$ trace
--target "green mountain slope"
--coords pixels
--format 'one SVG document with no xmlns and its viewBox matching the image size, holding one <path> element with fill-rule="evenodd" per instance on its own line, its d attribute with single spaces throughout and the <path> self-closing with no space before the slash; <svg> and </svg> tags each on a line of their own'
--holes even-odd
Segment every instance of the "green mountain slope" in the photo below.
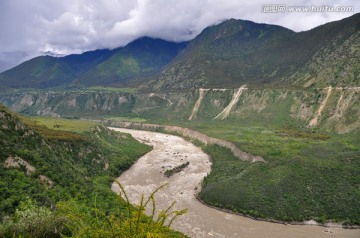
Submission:
<svg viewBox="0 0 360 238">
<path fill-rule="evenodd" d="M 198 36 L 194 39 L 186 49 L 183 55 L 176 60 L 173 64 L 162 72 L 157 79 L 148 84 L 155 88 L 168 89 L 175 88 L 175 89 L 211 86 L 216 87 L 228 87 L 242 84 L 247 81 L 260 80 L 272 73 L 274 67 L 283 67 L 280 62 L 270 62 L 275 64 L 259 70 L 258 67 L 267 62 L 266 55 L 271 55 L 271 52 L 265 52 L 275 48 L 280 48 L 278 45 L 295 33 L 282 27 L 263 24 L 257 24 L 252 22 L 239 20 L 229 20 L 218 25 L 207 28 Z"/>
<path fill-rule="evenodd" d="M 60 59 L 48 56 L 40 56 L 23 63 L 16 67 L 4 72 L 0 74 L 1 88 L 26 88 L 30 87 L 35 88 L 39 88 L 52 87 L 71 82 L 72 79 L 75 75 L 75 71 L 68 65 L 60 60 Z"/>
<path fill-rule="evenodd" d="M 129 135 L 115 132 L 91 122 L 57 119 L 38 118 L 32 119 L 19 117 L 0 104 L 0 237 L 107 237 L 111 236 L 144 237 L 150 234 L 155 234 L 160 237 L 186 237 L 180 233 L 173 231 L 160 222 L 152 221 L 144 214 L 142 209 L 135 211 L 132 206 L 115 194 L 110 188 L 114 178 L 126 170 L 141 156 L 149 151 L 152 147 L 140 143 Z"/>
<path fill-rule="evenodd" d="M 104 60 L 114 52 L 107 50 L 99 50 L 97 51 L 87 52 L 80 55 L 71 55 L 64 57 L 40 56 L 25 62 L 15 67 L 0 74 L 0 83 L 1 81 L 0 89 L 19 88 L 45 88 L 69 85 L 81 74 L 98 63 Z"/>
<path fill-rule="evenodd" d="M 129 80 L 145 76 L 148 76 L 156 72 L 175 58 L 186 45 L 186 43 L 175 43 L 157 39 L 153 39 L 145 37 L 130 43 L 125 47 L 121 49 L 107 60 L 97 65 L 84 74 L 79 77 L 78 83 L 81 85 L 111 85 L 120 86 L 129 84 Z"/>
<path fill-rule="evenodd" d="M 178 58 L 153 80 L 143 86 L 143 90 L 177 90 L 204 87 L 237 87 L 243 84 L 262 85 L 276 84 L 300 86 L 319 86 L 328 84 L 339 85 L 358 85 L 357 79 L 360 55 L 359 42 L 360 14 L 356 14 L 351 17 L 339 21 L 326 24 L 305 32 L 296 33 L 282 27 L 232 19 L 215 26 L 208 27 L 199 35 L 195 38 Z"/>
<path fill-rule="evenodd" d="M 313 86 L 320 87 L 324 87 L 329 85 L 343 87 L 351 87 L 360 86 L 359 82 L 360 58 L 360 13 L 339 21 L 329 23 L 318 27 L 306 32 L 298 33 L 294 43 L 304 45 L 304 46 L 294 53 L 300 56 L 303 54 L 307 55 L 300 67 L 289 77 L 282 79 L 286 82 L 290 82 L 305 87 L 309 87 Z"/>
<path fill-rule="evenodd" d="M 141 86 L 143 91 L 185 90 L 203 87 L 208 88 L 232 88 L 246 84 L 250 87 L 276 86 L 301 88 L 333 86 L 344 87 L 354 87 L 359 86 L 360 58 L 360 13 L 342 20 L 325 24 L 308 31 L 297 33 L 283 27 L 232 19 L 204 29 L 196 38 L 187 43 L 176 43 L 145 37 L 135 40 L 124 47 L 113 50 L 101 50 L 58 58 L 46 56 L 35 58 L 0 74 L 0 88 L 45 88 L 59 86 L 92 86 L 101 85 L 121 87 L 126 86 Z"/>
<path fill-rule="evenodd" d="M 0 185 L 0 220 L 5 215 L 11 214 L 17 205 L 27 197 L 34 199 L 41 205 L 50 206 L 61 200 L 66 200 L 70 198 L 74 198 L 91 203 L 96 193 L 106 202 L 114 198 L 109 186 L 111 179 L 105 176 L 116 176 L 130 166 L 136 159 L 149 150 L 148 146 L 139 143 L 131 137 L 114 133 L 102 127 L 94 127 L 90 133 L 90 128 L 94 123 L 81 122 L 83 132 L 77 133 L 49 129 L 42 125 L 26 118 L 21 118 L 7 110 L 4 106 L 0 105 L 0 164 Z M 67 125 L 60 121 L 53 127 L 60 129 Z M 94 180 L 102 178 L 103 183 L 95 184 Z M 68 121 L 69 125 L 77 122 Z M 104 204 L 99 201 L 99 205 Z"/>
<path fill-rule="evenodd" d="M 96 85 L 123 84 L 138 77 L 148 76 L 156 72 L 170 62 L 186 45 L 186 43 L 175 43 L 162 40 L 143 37 L 123 47 L 112 50 L 99 50 L 87 52 L 79 55 L 71 55 L 63 57 L 40 56 L 25 62 L 11 69 L 0 74 L 0 89 L 19 88 L 47 88 L 61 86 L 70 86 L 79 85 L 83 86 Z"/>
</svg>

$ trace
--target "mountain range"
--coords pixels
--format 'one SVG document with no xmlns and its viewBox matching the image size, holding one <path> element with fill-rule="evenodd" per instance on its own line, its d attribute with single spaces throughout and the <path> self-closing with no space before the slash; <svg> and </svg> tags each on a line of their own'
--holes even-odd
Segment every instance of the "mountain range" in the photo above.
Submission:
<svg viewBox="0 0 360 238">
<path fill-rule="evenodd" d="M 79 85 L 83 86 L 98 85 L 104 85 L 119 86 L 126 85 L 127 82 L 136 80 L 156 71 L 168 63 L 185 47 L 187 43 L 175 43 L 162 40 L 145 37 L 133 41 L 124 47 L 111 50 L 106 49 L 91 51 L 80 54 L 75 54 L 62 57 L 55 57 L 47 55 L 34 58 L 0 74 L 1 88 L 46 88 L 64 86 L 74 86 Z"/>
<path fill-rule="evenodd" d="M 207 27 L 196 37 L 191 41 L 178 43 L 144 37 L 136 40 L 123 47 L 111 50 L 97 50 L 81 54 L 62 57 L 40 56 L 25 62 L 0 74 L 1 89 L 18 88 L 40 88 L 61 87 L 114 86 L 118 87 L 131 86 L 138 86 L 145 91 L 156 91 L 185 90 L 204 87 L 211 88 L 237 87 L 244 84 L 255 87 L 261 87 L 266 86 L 307 88 L 312 87 L 323 87 L 329 85 L 345 87 L 354 86 L 359 86 L 360 58 L 360 13 L 341 20 L 328 23 L 305 32 L 295 32 L 280 26 L 254 23 L 250 21 L 230 19 L 217 25 Z"/>
<path fill-rule="evenodd" d="M 111 223 L 117 216 L 114 212 L 126 210 L 109 186 L 115 176 L 126 170 L 142 155 L 152 149 L 125 134 L 118 134 L 103 126 L 115 126 L 166 132 L 166 128 L 177 128 L 176 132 L 188 137 L 194 134 L 224 142 L 227 148 L 210 143 L 196 143 L 211 159 L 212 170 L 196 190 L 202 203 L 256 218 L 288 223 L 308 221 L 357 228 L 360 224 L 360 79 L 360 14 L 319 26 L 309 31 L 297 32 L 279 26 L 232 19 L 208 27 L 192 40 L 187 42 L 173 42 L 145 37 L 140 38 L 123 47 L 112 49 L 102 49 L 62 57 L 49 55 L 36 57 L 0 74 L 0 208 L 0 237 L 13 237 L 20 233 L 24 237 L 55 237 L 51 235 L 24 235 L 19 228 L 31 231 L 44 230 L 59 233 L 61 229 L 46 224 L 59 224 L 40 213 L 32 220 L 27 214 L 36 214 L 27 208 L 23 220 L 19 221 L 20 204 L 30 198 L 40 206 L 55 208 L 52 212 L 58 214 L 56 203 L 73 199 L 80 204 L 71 210 L 80 232 L 85 231 L 98 235 L 93 228 L 100 227 L 110 233 L 121 224 L 133 224 L 126 221 Z M 249 153 L 265 160 L 254 163 L 244 160 Z M 23 221 L 36 225 L 36 229 L 25 227 Z M 235 156 L 237 149 L 247 153 Z M 107 215 L 105 220 L 93 214 Z M 125 227 L 121 232 L 130 230 Z"/>
</svg>

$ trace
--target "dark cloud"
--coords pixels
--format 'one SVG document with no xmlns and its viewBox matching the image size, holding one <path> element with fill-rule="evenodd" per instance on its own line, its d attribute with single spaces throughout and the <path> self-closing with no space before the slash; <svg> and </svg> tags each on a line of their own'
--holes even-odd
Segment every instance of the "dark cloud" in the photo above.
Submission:
<svg viewBox="0 0 360 238">
<path fill-rule="evenodd" d="M 76 53 L 98 48 L 113 48 L 121 46 L 136 38 L 145 35 L 175 41 L 189 40 L 198 34 L 204 28 L 227 18 L 245 19 L 265 23 L 281 25 L 296 31 L 307 30 L 324 23 L 344 18 L 357 12 L 360 8 L 360 1 L 352 0 L 337 0 L 331 2 L 323 0 L 297 0 L 277 2 L 273 0 L 254 0 L 250 1 L 226 0 L 111 0 L 0 0 L 0 52 L 24 51 L 31 55 L 36 55 L 43 51 L 50 51 L 63 54 Z M 324 5 L 339 6 L 354 6 L 354 12 L 337 13 L 333 12 L 301 12 L 265 13 L 261 11 L 263 4 L 277 4 L 285 3 L 289 6 L 320 6 Z"/>
</svg>

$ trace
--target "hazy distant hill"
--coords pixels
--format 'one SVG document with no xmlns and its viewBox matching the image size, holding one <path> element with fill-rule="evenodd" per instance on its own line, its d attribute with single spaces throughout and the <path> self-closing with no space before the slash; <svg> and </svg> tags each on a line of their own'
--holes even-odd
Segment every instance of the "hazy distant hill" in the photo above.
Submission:
<svg viewBox="0 0 360 238">
<path fill-rule="evenodd" d="M 155 72 L 171 61 L 186 45 L 186 43 L 176 43 L 144 37 L 134 41 L 126 46 L 112 50 L 99 50 L 87 52 L 77 55 L 71 55 L 63 57 L 40 56 L 25 62 L 11 69 L 0 74 L 0 88 L 46 88 L 59 86 L 80 85 L 98 85 L 123 83 L 135 77 L 138 78 Z"/>
</svg>

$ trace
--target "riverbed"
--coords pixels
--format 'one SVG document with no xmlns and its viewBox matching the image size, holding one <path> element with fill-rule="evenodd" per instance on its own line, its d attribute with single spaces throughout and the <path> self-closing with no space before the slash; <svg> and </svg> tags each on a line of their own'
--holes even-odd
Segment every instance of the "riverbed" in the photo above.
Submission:
<svg viewBox="0 0 360 238">
<path fill-rule="evenodd" d="M 168 185 L 159 191 L 156 196 L 157 210 L 165 209 L 174 201 L 176 201 L 175 210 L 188 209 L 187 213 L 177 218 L 171 227 L 192 237 L 258 237 L 275 238 L 290 237 L 294 238 L 299 237 L 360 237 L 360 230 L 353 230 L 334 227 L 325 227 L 313 225 L 286 225 L 262 221 L 258 221 L 245 217 L 224 212 L 204 205 L 196 199 L 196 193 L 200 190 L 202 180 L 211 170 L 211 163 L 208 155 L 201 151 L 201 149 L 179 137 L 171 135 L 154 132 L 117 128 L 109 128 L 114 130 L 130 134 L 139 141 L 153 146 L 153 150 L 142 157 L 128 170 L 116 179 L 124 186 L 130 201 L 135 204 L 139 203 L 142 194 L 148 195 L 157 188 L 163 184 L 168 183 Z M 180 172 L 175 174 L 169 178 L 163 175 L 165 171 L 187 162 L 189 162 L 188 166 Z M 119 188 L 117 184 L 113 183 L 112 190 L 118 194 Z"/>
</svg>

